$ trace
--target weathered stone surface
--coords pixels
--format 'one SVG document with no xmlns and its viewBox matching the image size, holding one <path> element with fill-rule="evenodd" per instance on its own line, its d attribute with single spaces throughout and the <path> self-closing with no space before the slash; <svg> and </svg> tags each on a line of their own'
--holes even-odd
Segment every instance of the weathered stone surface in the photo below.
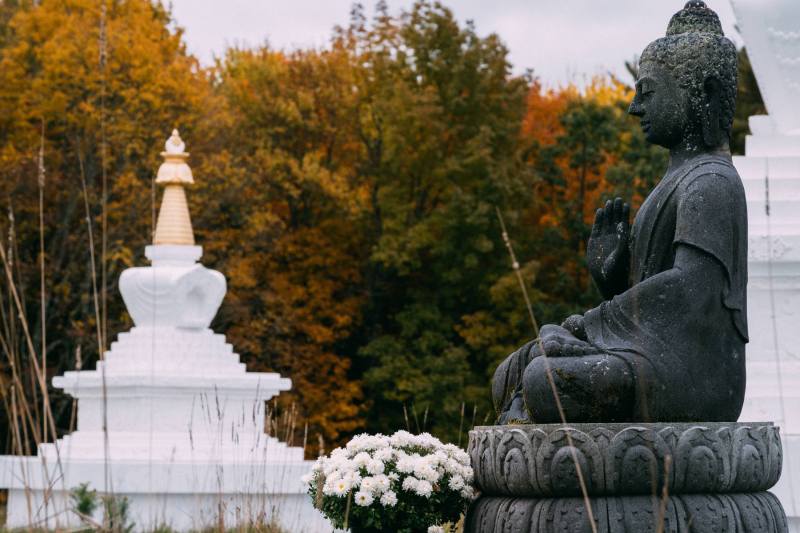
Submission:
<svg viewBox="0 0 800 533">
<path fill-rule="evenodd" d="M 554 424 L 540 425 L 476 427 L 470 434 L 469 449 L 479 490 L 485 495 L 540 497 L 581 496 L 573 458 L 577 458 L 590 495 L 660 495 L 666 481 L 669 494 L 760 492 L 773 487 L 781 474 L 782 454 L 779 429 L 771 424 L 701 423 L 697 424 L 577 424 L 566 427 Z M 574 448 L 569 447 L 567 435 L 571 437 Z"/>
<path fill-rule="evenodd" d="M 780 502 L 769 492 L 758 492 L 746 494 L 709 494 L 674 495 L 663 498 L 652 496 L 599 497 L 590 498 L 597 533 L 783 533 L 787 531 L 786 517 Z M 467 515 L 465 532 L 472 533 L 592 533 L 583 498 L 543 498 L 484 497 L 477 501 Z"/>
</svg>

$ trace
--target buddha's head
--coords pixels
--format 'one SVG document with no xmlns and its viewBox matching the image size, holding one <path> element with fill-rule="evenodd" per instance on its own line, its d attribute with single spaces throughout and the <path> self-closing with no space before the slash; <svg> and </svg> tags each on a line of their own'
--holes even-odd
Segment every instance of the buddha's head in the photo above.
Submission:
<svg viewBox="0 0 800 533">
<path fill-rule="evenodd" d="M 700 151 L 710 151 L 727 148 L 733 123 L 737 88 L 737 52 L 733 43 L 725 37 L 718 16 L 701 1 L 693 0 L 686 4 L 685 8 L 672 17 L 666 35 L 647 46 L 641 57 L 635 97 L 628 112 L 640 118 L 648 142 L 672 149 L 683 146 Z"/>
</svg>

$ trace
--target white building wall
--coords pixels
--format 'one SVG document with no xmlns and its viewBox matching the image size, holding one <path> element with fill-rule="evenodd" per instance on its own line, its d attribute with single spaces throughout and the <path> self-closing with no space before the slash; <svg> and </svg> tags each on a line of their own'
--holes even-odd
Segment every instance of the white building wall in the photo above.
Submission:
<svg viewBox="0 0 800 533">
<path fill-rule="evenodd" d="M 751 128 L 755 134 L 748 139 L 747 156 L 733 158 L 743 180 L 748 200 L 749 250 L 748 318 L 750 333 L 750 343 L 747 348 L 747 390 L 744 409 L 739 421 L 773 421 L 780 427 L 784 446 L 783 474 L 779 483 L 772 491 L 780 498 L 790 522 L 790 533 L 800 533 L 800 319 L 800 193 L 800 136 L 783 136 L 777 145 L 770 143 L 775 137 L 768 117 L 752 117 Z"/>
</svg>

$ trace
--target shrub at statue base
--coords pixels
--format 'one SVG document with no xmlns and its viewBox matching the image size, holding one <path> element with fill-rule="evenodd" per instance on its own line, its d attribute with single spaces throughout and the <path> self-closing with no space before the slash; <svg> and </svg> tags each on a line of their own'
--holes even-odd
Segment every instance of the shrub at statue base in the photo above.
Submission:
<svg viewBox="0 0 800 533">
<path fill-rule="evenodd" d="M 345 448 L 337 448 L 327 457 L 320 457 L 305 480 L 309 487 L 309 494 L 328 519 L 338 528 L 350 528 L 353 532 L 394 531 L 405 533 L 440 532 L 444 524 L 457 522 L 474 497 L 473 474 L 468 454 L 455 445 L 445 444 L 428 434 L 413 435 L 405 431 L 399 431 L 390 437 L 382 435 L 361 435 L 352 439 Z"/>
</svg>

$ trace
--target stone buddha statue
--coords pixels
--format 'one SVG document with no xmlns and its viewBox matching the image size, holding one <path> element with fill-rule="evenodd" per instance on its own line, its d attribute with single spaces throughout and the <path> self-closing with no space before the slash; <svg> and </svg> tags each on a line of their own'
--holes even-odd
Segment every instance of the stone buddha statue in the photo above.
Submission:
<svg viewBox="0 0 800 533">
<path fill-rule="evenodd" d="M 737 421 L 745 392 L 745 345 L 748 340 L 746 314 L 747 254 L 747 216 L 744 189 L 729 152 L 729 140 L 734 115 L 737 83 L 737 50 L 724 35 L 718 16 L 701 1 L 694 0 L 671 19 L 666 36 L 649 44 L 642 54 L 635 96 L 628 112 L 639 119 L 647 140 L 670 151 L 669 165 L 663 178 L 644 201 L 631 226 L 628 206 L 619 198 L 598 209 L 587 247 L 587 261 L 592 277 L 606 301 L 582 315 L 569 316 L 561 325 L 543 325 L 537 338 L 510 355 L 496 370 L 491 388 L 500 423 L 552 423 L 561 421 L 551 384 L 555 385 L 567 422 L 626 422 Z"/>
</svg>

